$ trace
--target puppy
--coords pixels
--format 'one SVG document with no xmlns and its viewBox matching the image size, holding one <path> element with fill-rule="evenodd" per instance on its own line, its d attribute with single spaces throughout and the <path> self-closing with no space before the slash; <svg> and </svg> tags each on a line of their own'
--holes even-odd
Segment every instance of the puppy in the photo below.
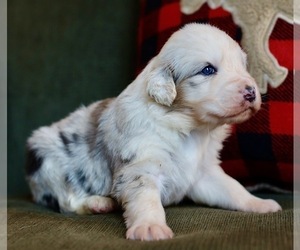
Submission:
<svg viewBox="0 0 300 250">
<path fill-rule="evenodd" d="M 197 24 L 189 24 L 173 34 L 156 57 L 152 59 L 136 79 L 116 98 L 103 100 L 77 110 L 66 118 L 48 127 L 42 127 L 34 132 L 27 142 L 28 160 L 26 171 L 28 180 L 34 199 L 38 203 L 55 208 L 64 213 L 73 212 L 78 214 L 105 213 L 113 210 L 120 204 L 124 210 L 124 216 L 127 228 L 126 238 L 130 239 L 143 240 L 156 240 L 173 238 L 173 232 L 167 225 L 163 206 L 179 203 L 185 196 L 196 202 L 233 210 L 263 213 L 280 211 L 281 207 L 274 200 L 263 200 L 250 194 L 237 181 L 226 175 L 220 167 L 219 153 L 222 148 L 222 142 L 229 134 L 230 124 L 244 122 L 259 110 L 261 101 L 257 85 L 246 69 L 246 56 L 237 43 L 222 31 L 209 25 Z"/>
</svg>

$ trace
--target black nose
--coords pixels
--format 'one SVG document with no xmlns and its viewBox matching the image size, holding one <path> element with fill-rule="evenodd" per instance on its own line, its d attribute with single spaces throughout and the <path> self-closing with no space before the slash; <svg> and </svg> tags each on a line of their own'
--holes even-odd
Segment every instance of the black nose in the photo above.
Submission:
<svg viewBox="0 0 300 250">
<path fill-rule="evenodd" d="M 244 99 L 247 101 L 252 102 L 256 99 L 255 88 L 256 87 L 246 86 L 244 94 Z"/>
</svg>

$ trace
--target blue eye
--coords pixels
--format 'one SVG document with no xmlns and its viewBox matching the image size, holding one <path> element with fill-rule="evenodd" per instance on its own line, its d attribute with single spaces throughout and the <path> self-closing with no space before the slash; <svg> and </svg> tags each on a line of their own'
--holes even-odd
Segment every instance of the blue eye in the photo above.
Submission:
<svg viewBox="0 0 300 250">
<path fill-rule="evenodd" d="M 205 76 L 208 76 L 216 73 L 217 71 L 213 66 L 209 65 L 205 67 L 200 71 L 200 75 L 201 74 Z"/>
</svg>

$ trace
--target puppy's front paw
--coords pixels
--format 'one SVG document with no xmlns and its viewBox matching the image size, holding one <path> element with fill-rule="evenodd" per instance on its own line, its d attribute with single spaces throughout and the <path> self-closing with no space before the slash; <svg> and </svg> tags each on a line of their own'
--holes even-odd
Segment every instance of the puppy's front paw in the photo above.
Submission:
<svg viewBox="0 0 300 250">
<path fill-rule="evenodd" d="M 253 198 L 246 203 L 246 207 L 244 211 L 250 212 L 263 213 L 277 212 L 282 210 L 281 206 L 276 202 L 275 201 L 270 199 L 266 200 L 261 199 L 257 198 Z"/>
<path fill-rule="evenodd" d="M 155 240 L 159 240 L 170 239 L 173 237 L 173 233 L 171 229 L 165 224 L 159 225 L 161 224 L 145 224 L 141 225 L 138 225 L 130 227 L 127 231 L 126 236 L 127 239 L 147 241 Z"/>
</svg>

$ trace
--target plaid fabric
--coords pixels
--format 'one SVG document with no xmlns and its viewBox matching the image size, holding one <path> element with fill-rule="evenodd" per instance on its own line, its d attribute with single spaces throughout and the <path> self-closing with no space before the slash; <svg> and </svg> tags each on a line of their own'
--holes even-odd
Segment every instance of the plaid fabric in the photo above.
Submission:
<svg viewBox="0 0 300 250">
<path fill-rule="evenodd" d="M 279 19 L 276 24 L 269 41 L 269 46 L 271 51 L 277 59 L 279 64 L 289 69 L 289 73 L 284 83 L 279 87 L 275 89 L 269 87 L 268 94 L 263 96 L 263 103 L 261 111 L 253 118 L 242 124 L 234 126 L 232 136 L 225 142 L 225 146 L 221 154 L 223 170 L 246 186 L 251 186 L 263 183 L 280 188 L 291 190 L 293 186 L 293 66 L 293 25 Z M 141 13 L 139 25 L 139 32 L 138 71 L 142 70 L 150 59 L 156 55 L 172 33 L 185 24 L 190 22 L 209 23 L 214 25 L 225 31 L 236 41 L 240 42 L 242 35 L 242 31 L 234 22 L 230 13 L 221 8 L 213 10 L 209 8 L 206 4 L 202 6 L 200 10 L 191 15 L 185 15 L 180 12 L 179 0 L 141 0 Z"/>
</svg>

